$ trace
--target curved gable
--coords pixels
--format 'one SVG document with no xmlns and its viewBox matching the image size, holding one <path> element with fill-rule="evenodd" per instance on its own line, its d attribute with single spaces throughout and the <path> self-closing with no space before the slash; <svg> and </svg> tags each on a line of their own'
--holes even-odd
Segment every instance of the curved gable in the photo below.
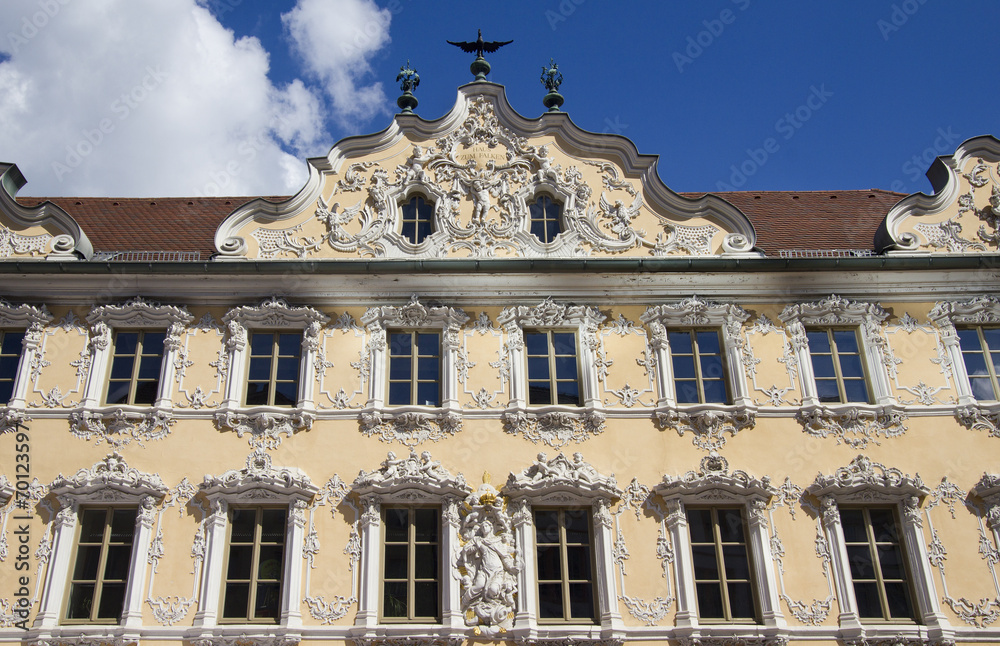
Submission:
<svg viewBox="0 0 1000 646">
<path fill-rule="evenodd" d="M 310 178 L 301 192 L 278 205 L 257 200 L 235 211 L 216 231 L 216 248 L 222 257 L 255 259 L 536 257 L 753 255 L 756 238 L 752 224 L 737 208 L 712 194 L 691 200 L 668 189 L 656 174 L 656 156 L 640 155 L 631 141 L 621 136 L 581 131 L 565 113 L 549 113 L 531 121 L 519 115 L 509 106 L 502 86 L 483 82 L 461 86 L 454 109 L 439 120 L 427 121 L 413 115 L 397 115 L 390 127 L 374 135 L 344 139 L 325 158 L 310 159 Z M 530 232 L 529 206 L 543 194 L 561 207 L 560 233 L 545 243 Z M 418 196 L 432 206 L 432 233 L 415 243 L 401 233 L 402 204 Z"/>
<path fill-rule="evenodd" d="M 16 165 L 0 162 L 0 250 L 0 259 L 18 260 L 41 259 L 73 260 L 80 256 L 89 259 L 93 252 L 90 241 L 75 220 L 62 209 L 48 200 L 31 208 L 16 202 L 16 193 L 27 182 Z"/>
</svg>

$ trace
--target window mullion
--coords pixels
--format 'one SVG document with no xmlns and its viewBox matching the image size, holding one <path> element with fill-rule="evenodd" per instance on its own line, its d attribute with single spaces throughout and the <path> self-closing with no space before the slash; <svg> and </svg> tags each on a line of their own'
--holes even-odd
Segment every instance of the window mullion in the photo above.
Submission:
<svg viewBox="0 0 1000 646">
<path fill-rule="evenodd" d="M 725 569 L 725 562 L 724 553 L 721 536 L 721 528 L 718 513 L 718 509 L 713 507 L 711 510 L 713 525 L 713 540 L 716 553 L 716 557 L 718 572 L 718 579 L 722 594 L 724 616 L 727 621 L 732 621 L 732 614 L 728 586 Z"/>
<path fill-rule="evenodd" d="M 844 403 L 848 402 L 843 374 L 841 367 L 839 354 L 834 335 L 834 330 L 831 328 L 827 330 L 828 341 L 831 352 L 831 357 L 834 368 L 838 390 L 840 401 Z"/>
<path fill-rule="evenodd" d="M 410 402 L 414 404 L 419 404 L 418 394 L 419 390 L 419 370 L 418 366 L 419 360 L 419 351 L 417 347 L 418 338 L 416 331 L 409 331 L 410 341 L 410 352 L 411 372 L 410 381 L 411 391 Z"/>
<path fill-rule="evenodd" d="M 415 509 L 411 508 L 408 513 L 407 542 L 407 618 L 410 620 L 416 620 L 415 601 L 415 524 L 416 516 Z"/>
<path fill-rule="evenodd" d="M 697 330 L 691 330 L 689 333 L 691 339 L 693 359 L 696 379 L 696 386 L 698 390 L 700 403 L 705 403 L 706 400 L 700 358 L 700 350 L 698 345 L 697 334 Z"/>
</svg>

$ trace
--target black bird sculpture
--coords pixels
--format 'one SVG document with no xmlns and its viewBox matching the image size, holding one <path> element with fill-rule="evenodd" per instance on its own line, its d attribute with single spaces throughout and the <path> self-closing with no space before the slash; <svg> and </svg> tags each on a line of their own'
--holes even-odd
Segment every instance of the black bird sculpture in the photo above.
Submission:
<svg viewBox="0 0 1000 646">
<path fill-rule="evenodd" d="M 492 41 L 486 42 L 482 39 L 481 30 L 479 28 L 477 41 L 473 42 L 456 42 L 448 40 L 447 42 L 462 49 L 464 51 L 470 53 L 476 53 L 478 58 L 482 58 L 484 53 L 494 53 L 500 48 L 513 42 L 513 40 L 503 41 Z"/>
</svg>

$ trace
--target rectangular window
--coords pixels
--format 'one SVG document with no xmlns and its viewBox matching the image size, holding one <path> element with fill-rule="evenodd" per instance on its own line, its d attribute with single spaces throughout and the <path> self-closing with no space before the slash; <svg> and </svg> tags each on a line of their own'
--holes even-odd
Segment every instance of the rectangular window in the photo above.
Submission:
<svg viewBox="0 0 1000 646">
<path fill-rule="evenodd" d="M 846 403 L 851 402 L 870 403 L 870 397 L 858 338 L 856 330 L 834 329 L 807 330 L 807 338 L 819 401 L 826 403 Z"/>
<path fill-rule="evenodd" d="M 748 623 L 756 622 L 754 586 L 752 579 L 744 520 L 741 508 L 712 508 L 686 509 L 691 540 L 695 583 L 699 618 L 707 621 L 741 622 Z"/>
<path fill-rule="evenodd" d="M 719 332 L 715 330 L 679 330 L 667 332 L 674 378 L 676 399 L 678 403 L 729 403 L 725 364 Z"/>
<path fill-rule="evenodd" d="M 972 327 L 957 330 L 961 350 L 972 394 L 979 401 L 994 401 L 1000 399 L 1000 388 L 997 375 L 1000 371 L 1000 328 Z"/>
<path fill-rule="evenodd" d="M 525 331 L 524 335 L 528 382 L 528 400 L 530 405 L 548 405 L 555 404 L 580 405 L 581 401 L 576 338 L 575 332 L 567 331 Z"/>
<path fill-rule="evenodd" d="M 591 529 L 591 515 L 587 509 L 548 509 L 534 511 L 535 539 L 537 552 L 539 615 L 540 620 L 575 622 L 596 622 L 595 611 L 594 570 Z"/>
<path fill-rule="evenodd" d="M 250 335 L 250 352 L 245 403 L 248 406 L 265 405 L 294 407 L 298 401 L 298 389 L 299 371 L 302 337 L 300 332 L 255 332 Z"/>
<path fill-rule="evenodd" d="M 382 618 L 387 621 L 413 621 L 434 623 L 440 621 L 439 601 L 440 597 L 440 544 L 439 540 L 440 516 L 438 508 L 422 507 L 388 507 L 384 509 L 383 584 Z"/>
<path fill-rule="evenodd" d="M 914 611 L 908 582 L 904 551 L 895 510 L 891 508 L 841 508 L 840 513 L 849 564 L 860 617 L 864 619 L 895 620 L 914 620 Z"/>
<path fill-rule="evenodd" d="M 79 514 L 80 531 L 76 556 L 73 564 L 66 618 L 70 623 L 119 623 L 125 602 L 125 593 L 131 568 L 132 545 L 137 513 L 136 508 L 83 508 Z"/>
<path fill-rule="evenodd" d="M 434 204 L 425 200 L 422 196 L 416 196 L 406 203 L 402 205 L 401 234 L 413 244 L 419 244 L 432 233 Z"/>
<path fill-rule="evenodd" d="M 230 512 L 228 557 L 225 572 L 222 620 L 233 622 L 278 622 L 280 615 L 280 608 L 286 524 L 286 508 L 234 508 Z"/>
<path fill-rule="evenodd" d="M 441 369 L 440 334 L 436 332 L 396 331 L 388 333 L 389 353 L 388 405 L 410 405 L 441 406 Z"/>
<path fill-rule="evenodd" d="M 153 405 L 158 397 L 161 368 L 163 359 L 165 332 L 133 331 L 116 331 L 114 335 L 114 345 L 106 400 L 106 404 Z"/>
<path fill-rule="evenodd" d="M 10 400 L 13 394 L 14 383 L 18 368 L 24 335 L 24 331 L 0 331 L 0 406 L 6 405 Z"/>
</svg>

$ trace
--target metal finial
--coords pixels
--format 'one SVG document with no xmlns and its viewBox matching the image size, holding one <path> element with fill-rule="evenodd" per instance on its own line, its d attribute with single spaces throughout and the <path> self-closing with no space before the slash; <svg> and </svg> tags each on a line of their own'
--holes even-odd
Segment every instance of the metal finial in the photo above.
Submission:
<svg viewBox="0 0 1000 646">
<path fill-rule="evenodd" d="M 485 53 L 493 53 L 502 47 L 507 45 L 513 42 L 513 40 L 505 41 L 484 41 L 479 28 L 477 40 L 473 42 L 465 41 L 445 41 L 458 47 L 464 51 L 470 53 L 475 53 L 477 57 L 470 66 L 470 71 L 475 75 L 475 81 L 486 81 L 486 76 L 490 71 L 491 67 L 482 55 Z"/>
<path fill-rule="evenodd" d="M 564 103 L 564 97 L 557 91 L 563 81 L 563 76 L 558 70 L 558 65 L 550 57 L 550 65 L 542 68 L 541 82 L 548 92 L 543 98 L 543 105 L 547 108 L 549 112 L 560 112 L 560 106 Z"/>
<path fill-rule="evenodd" d="M 416 70 L 411 67 L 409 59 L 405 66 L 401 67 L 396 79 L 400 84 L 400 88 L 403 93 L 397 100 L 397 104 L 401 109 L 401 114 L 412 114 L 418 103 L 417 98 L 411 93 L 419 84 L 420 80 Z"/>
</svg>

